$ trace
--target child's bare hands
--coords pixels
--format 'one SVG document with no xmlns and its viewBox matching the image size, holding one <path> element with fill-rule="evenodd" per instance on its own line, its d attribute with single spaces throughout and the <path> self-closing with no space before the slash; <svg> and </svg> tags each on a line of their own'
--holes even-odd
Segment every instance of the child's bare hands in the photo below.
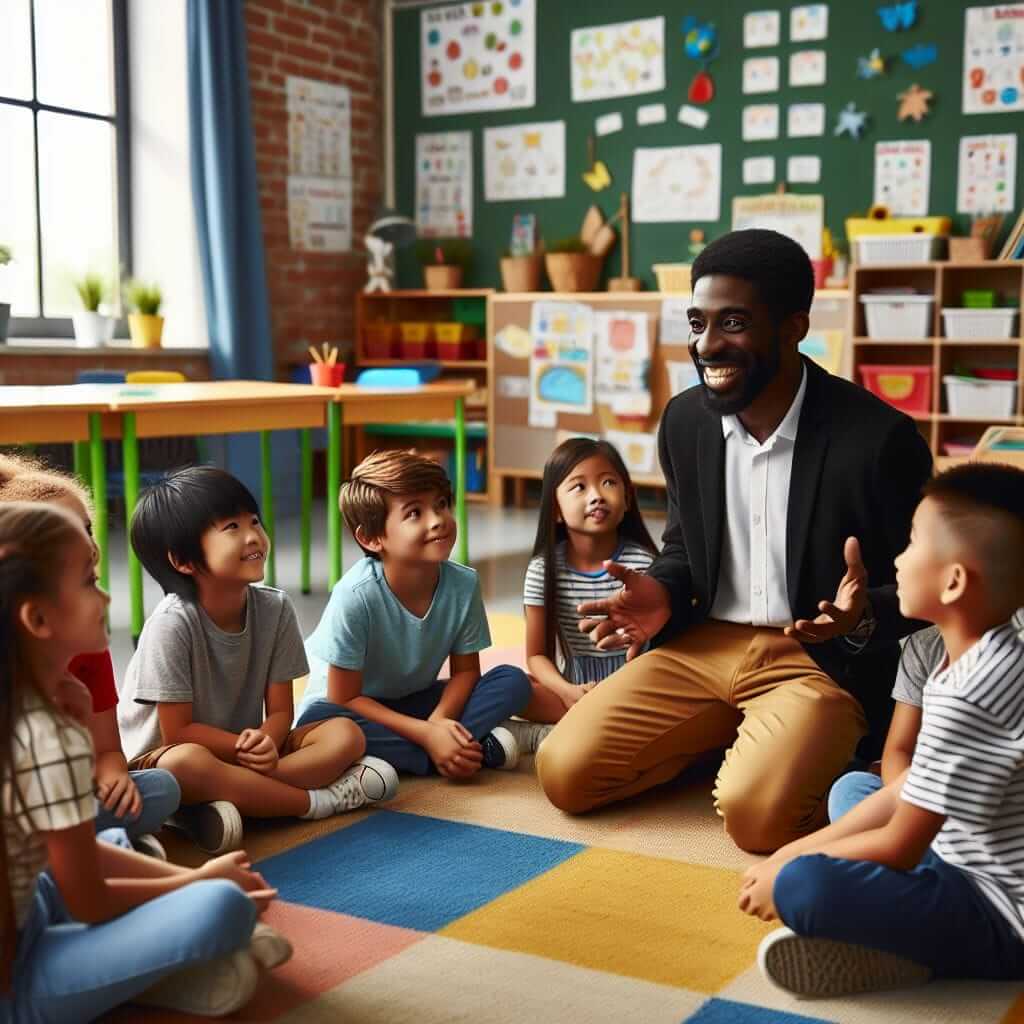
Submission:
<svg viewBox="0 0 1024 1024">
<path fill-rule="evenodd" d="M 428 721 L 430 729 L 424 747 L 440 774 L 452 778 L 467 777 L 479 770 L 482 765 L 482 749 L 469 732 L 462 724 L 452 719 L 442 718 Z"/>
<path fill-rule="evenodd" d="M 782 859 L 770 858 L 749 868 L 743 876 L 738 904 L 740 910 L 764 921 L 771 921 L 777 919 L 777 913 L 773 900 L 773 890 L 775 879 L 786 861 Z"/>
<path fill-rule="evenodd" d="M 212 859 L 196 870 L 203 879 L 225 879 L 239 885 L 256 905 L 261 914 L 277 895 L 277 890 L 269 886 L 263 876 L 258 872 L 253 870 L 247 854 L 244 850 L 238 850 Z"/>
<path fill-rule="evenodd" d="M 142 798 L 131 776 L 126 772 L 110 772 L 97 778 L 96 795 L 105 809 L 120 819 L 126 818 L 136 819 L 142 810 Z"/>
<path fill-rule="evenodd" d="M 272 738 L 259 730 L 251 729 L 245 729 L 239 735 L 236 745 L 236 760 L 239 765 L 246 767 L 265 775 L 274 771 L 278 765 L 279 756 L 277 748 Z"/>
</svg>

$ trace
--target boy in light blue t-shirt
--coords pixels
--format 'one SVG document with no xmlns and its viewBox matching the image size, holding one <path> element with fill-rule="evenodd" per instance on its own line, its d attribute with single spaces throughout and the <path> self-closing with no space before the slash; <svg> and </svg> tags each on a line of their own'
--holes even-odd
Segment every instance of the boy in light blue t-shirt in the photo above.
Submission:
<svg viewBox="0 0 1024 1024">
<path fill-rule="evenodd" d="M 476 571 L 448 560 L 458 532 L 451 508 L 451 484 L 440 465 L 413 452 L 376 452 L 358 465 L 340 497 L 341 514 L 367 556 L 351 568 L 335 587 L 318 626 L 305 644 L 312 672 L 296 721 L 296 728 L 339 715 L 353 719 L 365 733 L 368 753 L 388 762 L 399 771 L 425 776 L 433 771 L 450 778 L 467 778 L 482 768 L 514 768 L 519 750 L 511 733 L 498 725 L 527 706 L 531 692 L 528 677 L 519 667 L 499 666 L 481 676 L 479 652 L 491 644 Z M 440 682 L 437 676 L 448 658 L 451 678 Z"/>
</svg>

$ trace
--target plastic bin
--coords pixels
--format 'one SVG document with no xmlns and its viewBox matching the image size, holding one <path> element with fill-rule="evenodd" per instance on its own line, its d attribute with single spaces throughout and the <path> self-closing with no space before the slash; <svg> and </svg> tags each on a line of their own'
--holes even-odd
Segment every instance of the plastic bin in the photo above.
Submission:
<svg viewBox="0 0 1024 1024">
<path fill-rule="evenodd" d="M 971 443 L 962 441 L 948 441 L 943 444 L 943 451 L 946 456 L 966 458 L 970 456 L 974 451 L 975 445 Z"/>
<path fill-rule="evenodd" d="M 965 289 L 962 293 L 962 303 L 963 307 L 974 309 L 990 309 L 995 307 L 995 292 L 991 289 Z"/>
<path fill-rule="evenodd" d="M 952 339 L 1007 339 L 1013 337 L 1018 311 L 1010 308 L 942 308 L 945 336 Z"/>
<path fill-rule="evenodd" d="M 434 324 L 429 322 L 403 322 L 399 325 L 402 342 L 424 342 L 434 340 Z"/>
<path fill-rule="evenodd" d="M 893 364 L 889 365 L 861 365 L 859 369 L 864 386 L 875 395 L 904 412 L 929 412 L 931 404 L 931 390 L 932 370 L 930 366 Z"/>
<path fill-rule="evenodd" d="M 436 344 L 433 339 L 415 340 L 410 340 L 403 337 L 400 348 L 402 358 L 410 360 L 436 359 Z"/>
<path fill-rule="evenodd" d="M 454 322 L 441 322 L 434 325 L 436 340 L 440 343 L 455 343 L 475 340 L 478 334 L 477 326 L 464 323 Z"/>
<path fill-rule="evenodd" d="M 481 297 L 466 297 L 453 299 L 452 319 L 461 323 L 472 325 L 482 329 L 486 322 L 486 299 Z"/>
<path fill-rule="evenodd" d="M 857 264 L 864 265 L 900 263 L 918 263 L 932 261 L 939 257 L 943 240 L 941 236 L 929 234 L 905 234 L 861 235 L 854 239 Z"/>
<path fill-rule="evenodd" d="M 444 341 L 439 338 L 437 342 L 437 350 L 438 358 L 444 360 L 467 360 L 475 358 L 476 348 L 475 340 Z"/>
<path fill-rule="evenodd" d="M 931 335 L 931 318 L 934 299 L 933 295 L 907 294 L 867 294 L 860 297 L 865 312 L 867 335 L 874 340 L 910 340 L 925 339 Z"/>
<path fill-rule="evenodd" d="M 399 333 L 396 324 L 388 322 L 372 322 L 364 325 L 364 347 L 367 358 L 377 359 L 392 358 L 395 354 Z"/>
<path fill-rule="evenodd" d="M 1001 419 L 1012 418 L 1014 414 L 1017 386 L 1015 382 L 996 380 L 984 380 L 977 378 L 949 375 L 944 375 L 943 379 L 946 395 L 948 412 L 955 416 Z"/>
</svg>

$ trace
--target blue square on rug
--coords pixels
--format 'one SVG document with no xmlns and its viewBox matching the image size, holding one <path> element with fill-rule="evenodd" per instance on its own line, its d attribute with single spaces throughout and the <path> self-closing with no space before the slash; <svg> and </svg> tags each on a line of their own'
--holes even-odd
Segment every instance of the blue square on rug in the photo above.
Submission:
<svg viewBox="0 0 1024 1024">
<path fill-rule="evenodd" d="M 712 998 L 700 1007 L 696 1013 L 686 1018 L 682 1024 L 831 1024 L 826 1020 L 719 998 Z"/>
<path fill-rule="evenodd" d="M 586 847 L 577 844 L 411 814 L 379 810 L 365 820 L 261 862 L 258 867 L 283 900 L 431 933 L 571 858 Z"/>
</svg>

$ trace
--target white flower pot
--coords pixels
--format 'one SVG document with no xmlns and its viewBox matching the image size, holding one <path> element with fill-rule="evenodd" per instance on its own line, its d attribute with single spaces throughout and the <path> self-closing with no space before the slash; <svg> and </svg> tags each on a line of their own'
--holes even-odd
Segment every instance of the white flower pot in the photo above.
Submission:
<svg viewBox="0 0 1024 1024">
<path fill-rule="evenodd" d="M 101 347 L 109 344 L 113 335 L 115 324 L 115 318 L 91 311 L 82 311 L 72 314 L 75 338 L 78 347 Z"/>
</svg>

